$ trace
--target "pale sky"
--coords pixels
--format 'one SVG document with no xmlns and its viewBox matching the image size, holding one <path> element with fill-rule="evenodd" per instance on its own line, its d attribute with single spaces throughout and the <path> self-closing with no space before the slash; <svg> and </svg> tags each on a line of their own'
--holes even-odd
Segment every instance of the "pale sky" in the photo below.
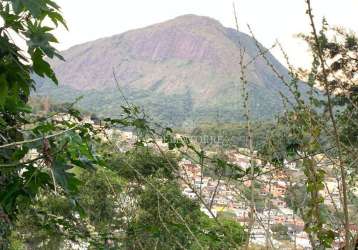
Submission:
<svg viewBox="0 0 358 250">
<path fill-rule="evenodd" d="M 301 32 L 308 32 L 310 27 L 305 12 L 305 0 L 131 0 L 127 1 L 123 0 L 56 0 L 61 7 L 69 27 L 69 32 L 62 29 L 56 32 L 61 44 L 57 46 L 61 51 L 77 44 L 121 33 L 129 30 L 143 27 L 177 17 L 186 14 L 194 14 L 208 16 L 218 20 L 226 27 L 234 27 L 234 18 L 232 5 L 234 1 L 238 10 L 240 28 L 242 32 L 247 32 L 246 24 L 250 24 L 260 42 L 269 47 L 278 39 L 283 45 L 290 57 L 295 59 L 291 62 L 296 66 L 305 66 L 309 65 L 306 47 L 294 35 Z M 322 15 L 326 17 L 330 24 L 344 26 L 358 33 L 358 0 L 311 0 L 318 23 Z M 279 60 L 284 61 L 278 50 L 273 52 Z"/>
</svg>

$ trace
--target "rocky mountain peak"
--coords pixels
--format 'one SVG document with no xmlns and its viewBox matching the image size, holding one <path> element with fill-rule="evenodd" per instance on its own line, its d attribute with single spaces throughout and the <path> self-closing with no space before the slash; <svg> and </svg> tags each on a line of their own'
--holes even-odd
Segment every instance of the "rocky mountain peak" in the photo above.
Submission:
<svg viewBox="0 0 358 250">
<path fill-rule="evenodd" d="M 137 100 L 144 103 L 146 98 L 153 102 L 160 102 L 166 98 L 179 98 L 182 103 L 175 106 L 176 110 L 181 104 L 187 112 L 195 111 L 205 115 L 204 109 L 212 112 L 219 107 L 237 107 L 241 96 L 239 60 L 241 51 L 245 51 L 244 59 L 251 64 L 247 68 L 246 77 L 249 83 L 249 88 L 258 99 L 258 103 L 273 103 L 273 105 L 255 106 L 257 114 L 265 113 L 272 114 L 271 110 L 275 110 L 280 105 L 278 91 L 283 92 L 288 91 L 279 82 L 270 68 L 262 58 L 258 56 L 258 51 L 255 40 L 248 35 L 223 26 L 213 18 L 194 15 L 184 15 L 168 21 L 76 46 L 62 52 L 67 62 L 57 61 L 51 61 L 61 85 L 80 92 L 84 91 L 97 92 L 112 91 L 116 86 L 113 77 L 114 70 L 121 86 L 133 93 L 146 93 Z M 268 52 L 266 56 L 282 75 L 288 75 L 286 69 Z M 105 96 L 103 101 L 108 100 Z"/>
</svg>

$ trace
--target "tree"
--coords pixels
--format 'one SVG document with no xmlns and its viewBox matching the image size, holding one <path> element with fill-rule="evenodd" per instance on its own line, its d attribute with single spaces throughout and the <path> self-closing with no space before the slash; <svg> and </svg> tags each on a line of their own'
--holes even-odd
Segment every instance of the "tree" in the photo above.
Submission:
<svg viewBox="0 0 358 250">
<path fill-rule="evenodd" d="M 0 30 L 0 248 L 6 248 L 8 244 L 8 238 L 10 234 L 10 228 L 15 222 L 20 207 L 36 203 L 39 194 L 45 190 L 72 200 L 76 207 L 77 202 L 75 196 L 79 182 L 75 175 L 68 171 L 77 166 L 88 169 L 99 163 L 98 158 L 94 153 L 92 140 L 93 128 L 88 124 L 80 123 L 81 119 L 79 112 L 71 107 L 66 114 L 55 114 L 38 118 L 33 113 L 27 103 L 31 92 L 37 87 L 34 79 L 41 77 L 47 77 L 57 84 L 57 79 L 50 65 L 45 61 L 46 57 L 63 59 L 52 45 L 58 41 L 52 32 L 59 25 L 66 26 L 58 5 L 53 0 L 5 0 L 0 2 L 1 25 Z M 26 43 L 26 48 L 22 48 L 15 42 L 22 38 Z"/>
<path fill-rule="evenodd" d="M 117 154 L 113 157 L 109 157 L 108 165 L 121 176 L 129 180 L 135 180 L 143 183 L 143 177 L 151 177 L 155 176 L 169 179 L 173 179 L 175 172 L 178 168 L 177 161 L 174 155 L 170 153 L 166 153 L 164 156 L 158 152 L 155 152 L 152 148 L 139 146 L 134 149 L 122 154 Z"/>
<path fill-rule="evenodd" d="M 344 244 L 348 250 L 352 236 L 349 227 L 352 216 L 348 196 L 351 184 L 355 183 L 357 144 L 357 123 L 356 119 L 357 107 L 357 80 L 356 73 L 357 69 L 358 45 L 356 36 L 341 29 L 330 28 L 326 20 L 322 20 L 322 27 L 319 31 L 314 20 L 310 0 L 306 0 L 308 17 L 313 31 L 307 35 L 301 35 L 310 46 L 312 53 L 312 68 L 306 71 L 300 70 L 296 71 L 291 67 L 290 79 L 278 76 L 290 90 L 296 102 L 289 102 L 284 98 L 290 108 L 278 119 L 277 125 L 262 152 L 275 166 L 284 167 L 284 161 L 295 162 L 303 172 L 305 176 L 304 195 L 297 193 L 297 201 L 289 202 L 292 207 L 297 208 L 305 221 L 305 231 L 309 234 L 311 243 L 314 248 L 325 247 L 330 247 L 335 238 L 340 231 L 344 231 Z M 342 202 L 342 209 L 335 208 L 333 212 L 324 209 L 324 199 L 321 194 L 325 189 L 325 180 L 330 172 L 339 184 L 339 197 Z M 306 84 L 308 88 L 305 92 L 299 84 Z M 318 155 L 324 159 L 326 163 L 322 164 Z M 305 83 L 298 81 L 303 79 Z"/>
<path fill-rule="evenodd" d="M 49 192 L 41 192 L 36 203 L 30 206 L 20 206 L 15 230 L 11 234 L 11 246 L 20 245 L 24 248 L 33 249 L 43 248 L 50 249 L 57 249 L 61 247 L 65 249 L 76 247 L 83 245 L 90 249 L 154 249 L 201 249 L 202 247 L 212 249 L 232 249 L 242 244 L 246 239 L 243 227 L 232 219 L 218 218 L 221 225 L 201 212 L 199 202 L 189 199 L 182 194 L 176 178 L 167 179 L 161 170 L 152 175 L 145 175 L 130 176 L 118 170 L 126 165 L 118 164 L 118 158 L 122 158 L 121 162 L 131 161 L 131 166 L 135 166 L 140 170 L 148 164 L 144 159 L 132 157 L 138 153 L 134 150 L 116 157 L 111 170 L 99 167 L 96 172 L 89 172 L 76 168 L 75 172 L 81 182 L 78 188 L 77 199 L 86 216 L 82 216 L 73 208 L 74 204 L 64 196 L 59 196 Z M 153 159 L 159 162 L 164 160 L 165 156 L 160 157 L 157 153 L 147 149 L 146 157 L 149 162 Z M 105 145 L 103 150 L 108 150 Z M 107 156 L 113 158 L 113 154 Z"/>
<path fill-rule="evenodd" d="M 220 223 L 219 225 L 216 221 L 205 216 L 202 216 L 200 220 L 201 220 L 201 234 L 199 234 L 201 244 L 209 249 L 236 249 L 241 246 L 246 242 L 247 238 L 247 234 L 242 226 L 237 222 L 231 219 L 227 218 L 219 218 Z M 198 249 L 196 245 L 191 249 Z"/>
<path fill-rule="evenodd" d="M 276 224 L 272 226 L 271 229 L 274 233 L 274 237 L 279 240 L 289 240 L 290 238 L 288 232 L 288 227 L 286 225 L 280 224 Z"/>
<path fill-rule="evenodd" d="M 188 249 L 196 239 L 196 231 L 198 219 L 201 215 L 199 208 L 199 204 L 190 200 L 182 195 L 177 183 L 172 181 L 162 181 L 149 178 L 148 181 L 152 184 L 147 184 L 141 193 L 138 198 L 139 211 L 135 219 L 129 226 L 127 234 L 127 247 L 130 249 L 137 249 L 140 245 L 146 249 L 168 249 L 183 248 Z"/>
</svg>

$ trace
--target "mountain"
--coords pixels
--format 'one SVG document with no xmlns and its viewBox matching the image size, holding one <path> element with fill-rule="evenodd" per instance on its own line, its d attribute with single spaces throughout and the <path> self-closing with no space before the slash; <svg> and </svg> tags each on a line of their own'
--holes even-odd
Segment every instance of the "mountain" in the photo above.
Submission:
<svg viewBox="0 0 358 250">
<path fill-rule="evenodd" d="M 242 101 L 242 87 L 239 62 L 242 50 L 244 54 L 244 62 L 249 64 L 246 71 L 251 104 L 251 111 L 254 118 L 261 119 L 271 118 L 282 110 L 282 104 L 279 92 L 288 93 L 287 89 L 276 77 L 262 57 L 257 56 L 259 52 L 254 39 L 248 35 L 223 26 L 217 21 L 211 18 L 193 15 L 185 15 L 165 22 L 75 46 L 61 53 L 66 61 L 55 60 L 49 61 L 56 73 L 60 83 L 59 87 L 55 87 L 47 82 L 39 81 L 38 95 L 50 95 L 55 101 L 72 101 L 79 95 L 83 95 L 84 99 L 78 104 L 81 108 L 94 112 L 101 116 L 115 116 L 119 114 L 120 106 L 123 101 L 120 91 L 116 87 L 115 74 L 120 87 L 129 101 L 139 105 L 155 119 L 176 125 L 181 125 L 187 122 L 208 121 L 218 119 L 222 121 L 238 121 L 243 118 Z M 268 52 L 267 56 L 276 69 L 284 76 L 288 76 L 288 71 Z"/>
</svg>

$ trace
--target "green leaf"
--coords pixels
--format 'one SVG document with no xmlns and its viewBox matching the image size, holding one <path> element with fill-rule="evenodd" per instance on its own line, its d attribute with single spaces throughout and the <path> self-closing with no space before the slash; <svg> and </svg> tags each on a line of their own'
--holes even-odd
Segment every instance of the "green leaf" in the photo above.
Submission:
<svg viewBox="0 0 358 250">
<path fill-rule="evenodd" d="M 30 166 L 31 167 L 27 167 L 27 171 L 23 174 L 24 179 L 25 177 L 26 187 L 26 191 L 29 195 L 35 197 L 38 192 L 40 188 L 45 188 L 48 186 L 52 186 L 51 178 L 48 174 L 41 171 L 38 168 Z"/>
<path fill-rule="evenodd" d="M 24 156 L 25 158 L 25 156 L 29 150 L 29 148 L 25 146 L 22 147 L 18 149 L 13 153 L 12 157 L 11 157 L 13 161 L 20 161 Z"/>
<path fill-rule="evenodd" d="M 88 158 L 84 156 L 81 156 L 77 159 L 79 160 L 73 160 L 72 162 L 79 167 L 89 170 L 95 170 L 95 168 L 92 162 Z"/>
<path fill-rule="evenodd" d="M 46 76 L 50 78 L 56 85 L 58 85 L 58 81 L 49 63 L 46 62 L 43 58 L 44 58 L 44 54 L 43 53 L 40 49 L 36 49 L 32 56 L 33 64 L 33 69 L 35 73 L 42 77 Z"/>
<path fill-rule="evenodd" d="M 42 13 L 42 9 L 46 7 L 43 2 L 44 1 L 34 0 L 21 0 L 24 7 L 30 11 L 31 15 L 32 15 L 36 18 L 39 18 Z"/>
<path fill-rule="evenodd" d="M 54 162 L 53 167 L 54 175 L 57 183 L 61 185 L 61 186 L 66 192 L 71 193 L 77 193 L 80 182 L 75 176 L 73 173 L 69 173 L 68 170 L 72 168 L 63 161 L 58 159 Z"/>
<path fill-rule="evenodd" d="M 0 203 L 2 207 L 8 214 L 12 214 L 15 210 L 17 197 L 22 194 L 25 195 L 21 181 L 17 178 L 11 183 L 6 186 L 0 193 Z"/>
<path fill-rule="evenodd" d="M 15 13 L 15 14 L 19 14 L 23 9 L 23 5 L 21 0 L 12 0 L 11 3 L 12 1 L 12 6 Z"/>
<path fill-rule="evenodd" d="M 60 10 L 60 6 L 55 3 L 54 1 L 48 0 L 47 3 L 47 4 L 57 10 Z"/>
<path fill-rule="evenodd" d="M 61 23 L 68 31 L 68 27 L 64 19 L 61 15 L 60 13 L 56 12 L 49 12 L 48 15 L 51 20 L 56 26 L 57 28 L 58 24 L 59 23 Z"/>
</svg>

